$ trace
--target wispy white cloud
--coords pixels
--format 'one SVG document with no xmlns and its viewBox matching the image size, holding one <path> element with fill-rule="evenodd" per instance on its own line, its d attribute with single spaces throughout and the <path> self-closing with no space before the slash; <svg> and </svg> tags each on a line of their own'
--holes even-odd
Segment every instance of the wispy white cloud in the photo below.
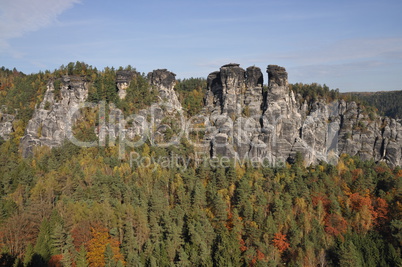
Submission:
<svg viewBox="0 0 402 267">
<path fill-rule="evenodd" d="M 35 31 L 54 23 L 59 15 L 69 8 L 70 8 L 75 4 L 80 2 L 80 0 L 34 0 L 36 1 L 28 0 L 14 0 L 10 1 L 2 1 L 0 8 L 0 53 L 5 51 L 13 53 L 13 56 L 22 56 L 17 52 L 11 50 L 9 44 L 9 40 L 15 38 L 20 37 L 29 32 Z"/>
</svg>

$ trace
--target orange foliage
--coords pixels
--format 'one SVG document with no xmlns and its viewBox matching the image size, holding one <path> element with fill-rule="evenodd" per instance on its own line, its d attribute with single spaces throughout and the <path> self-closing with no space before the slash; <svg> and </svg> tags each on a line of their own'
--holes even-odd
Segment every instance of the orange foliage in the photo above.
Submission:
<svg viewBox="0 0 402 267">
<path fill-rule="evenodd" d="M 255 266 L 257 262 L 258 261 L 262 261 L 266 262 L 265 258 L 265 254 L 261 252 L 261 251 L 257 249 L 256 251 L 257 253 L 256 257 L 255 255 L 254 258 L 251 260 L 250 265 L 251 266 Z"/>
<path fill-rule="evenodd" d="M 92 239 L 88 243 L 88 247 L 87 258 L 89 262 L 91 267 L 105 266 L 105 251 L 108 244 L 110 244 L 114 255 L 113 257 L 116 262 L 120 261 L 124 263 L 124 258 L 120 251 L 119 246 L 119 242 L 111 237 L 107 228 L 102 227 L 98 226 L 97 228 L 92 228 L 91 231 L 92 235 Z"/>
<path fill-rule="evenodd" d="M 247 250 L 247 248 L 245 244 L 245 242 L 241 237 L 240 239 L 240 250 L 243 252 Z"/>
<path fill-rule="evenodd" d="M 58 255 L 53 255 L 49 261 L 48 264 L 49 267 L 62 267 L 63 265 L 61 261 L 62 261 L 63 256 L 60 254 Z"/>
<path fill-rule="evenodd" d="M 388 206 L 387 202 L 383 199 L 378 197 L 374 201 L 368 196 L 362 196 L 358 193 L 354 193 L 349 196 L 350 204 L 351 202 L 351 208 L 355 211 L 361 214 L 360 222 L 367 231 L 373 224 L 378 225 L 384 223 L 388 218 L 387 213 L 388 215 Z"/>
<path fill-rule="evenodd" d="M 361 176 L 363 175 L 363 170 L 359 168 L 356 169 L 351 172 L 352 174 L 352 179 L 355 180 Z"/>
<path fill-rule="evenodd" d="M 231 209 L 227 208 L 228 217 L 226 223 L 226 225 L 225 225 L 228 230 L 230 231 L 232 230 L 234 225 L 233 222 L 233 213 L 229 210 Z"/>
<path fill-rule="evenodd" d="M 378 173 L 382 173 L 386 172 L 386 169 L 382 166 L 377 166 L 373 169 Z"/>
<path fill-rule="evenodd" d="M 366 196 L 367 197 L 362 196 L 358 193 L 354 193 L 349 196 L 350 202 L 351 200 L 352 209 L 356 211 L 360 211 L 363 207 L 363 206 L 367 206 L 370 211 L 371 212 L 372 212 L 374 216 L 374 210 L 373 206 L 372 206 L 370 197 Z"/>
<path fill-rule="evenodd" d="M 265 254 L 259 250 L 257 248 L 257 259 L 259 260 L 263 260 L 265 258 Z"/>
<path fill-rule="evenodd" d="M 287 241 L 286 235 L 283 234 L 279 232 L 275 234 L 273 240 L 272 239 L 273 244 L 281 253 L 289 248 L 290 244 Z"/>
<path fill-rule="evenodd" d="M 329 234 L 334 236 L 341 237 L 347 230 L 347 222 L 341 215 L 335 214 L 329 214 L 325 219 L 325 232 Z"/>
<path fill-rule="evenodd" d="M 388 211 L 388 203 L 383 199 L 379 197 L 378 197 L 375 202 L 375 211 L 377 216 L 376 220 L 377 219 L 376 223 L 379 224 L 380 224 L 388 220 L 388 215 L 387 217 Z"/>
<path fill-rule="evenodd" d="M 326 195 L 320 194 L 317 195 L 312 197 L 312 202 L 314 207 L 316 207 L 321 200 L 321 202 L 326 212 L 329 212 L 329 210 L 331 202 Z"/>
<path fill-rule="evenodd" d="M 71 232 L 74 241 L 73 242 L 75 247 L 77 251 L 80 249 L 81 245 L 87 246 L 88 243 L 91 238 L 91 225 L 89 221 L 82 221 L 73 228 Z"/>
</svg>

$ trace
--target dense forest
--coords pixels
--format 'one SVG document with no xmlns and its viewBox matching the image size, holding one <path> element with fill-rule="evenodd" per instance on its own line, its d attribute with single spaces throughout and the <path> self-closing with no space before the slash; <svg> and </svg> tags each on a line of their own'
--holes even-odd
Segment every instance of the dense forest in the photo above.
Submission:
<svg viewBox="0 0 402 267">
<path fill-rule="evenodd" d="M 17 115 L 13 123 L 14 131 L 9 139 L 0 141 L 0 266 L 283 266 L 402 266 L 402 169 L 398 167 L 392 169 L 384 164 L 343 155 L 336 166 L 322 162 L 313 166 L 304 166 L 302 157 L 297 154 L 294 163 L 275 166 L 256 166 L 250 162 L 237 162 L 195 157 L 196 149 L 183 139 L 179 145 L 162 148 L 146 143 L 132 151 L 137 156 L 135 161 L 119 159 L 117 146 L 82 148 L 67 142 L 60 148 L 38 147 L 32 157 L 23 159 L 19 150 L 20 139 L 37 103 L 42 101 L 47 82 L 52 79 L 56 85 L 63 74 L 80 75 L 91 83 L 88 100 L 94 101 L 103 100 L 114 103 L 125 112 L 134 112 L 155 101 L 155 92 L 149 91 L 145 74 L 137 74 L 131 83 L 124 101 L 118 99 L 115 84 L 116 70 L 108 67 L 101 71 L 78 61 L 51 72 L 27 75 L 2 68 L 0 72 L 0 104 Z M 206 87 L 205 79 L 191 78 L 177 81 L 176 90 L 188 115 L 197 114 L 201 108 Z M 325 86 L 296 84 L 291 87 L 299 96 L 300 102 L 323 98 L 328 101 L 338 98 L 340 93 Z M 157 158 L 171 159 L 171 164 L 151 160 Z M 119 69 L 134 70 L 130 66 Z"/>
<path fill-rule="evenodd" d="M 402 99 L 402 91 L 383 91 L 385 92 L 365 93 L 348 93 L 344 95 L 349 96 L 361 101 L 366 104 L 373 106 L 378 109 L 379 113 L 382 115 L 390 117 L 397 119 L 402 119 L 402 105 L 401 107 Z"/>
</svg>

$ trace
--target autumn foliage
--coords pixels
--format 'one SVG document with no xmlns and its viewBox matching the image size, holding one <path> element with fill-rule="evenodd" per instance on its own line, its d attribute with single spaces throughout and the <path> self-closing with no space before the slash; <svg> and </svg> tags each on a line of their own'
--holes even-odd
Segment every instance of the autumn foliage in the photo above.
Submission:
<svg viewBox="0 0 402 267">
<path fill-rule="evenodd" d="M 272 241 L 274 246 L 281 252 L 283 252 L 288 249 L 290 245 L 287 241 L 286 235 L 283 234 L 279 232 L 275 234 L 273 239 Z"/>
<path fill-rule="evenodd" d="M 328 214 L 325 218 L 325 232 L 333 236 L 340 237 L 342 237 L 342 234 L 346 233 L 348 224 L 346 220 L 341 216 L 341 215 L 333 213 L 335 214 Z"/>
<path fill-rule="evenodd" d="M 61 255 L 53 255 L 49 261 L 48 264 L 49 267 L 63 267 L 62 260 L 63 256 Z"/>
<path fill-rule="evenodd" d="M 108 229 L 101 226 L 97 226 L 96 228 L 91 228 L 92 239 L 88 242 L 88 246 L 87 259 L 89 263 L 89 266 L 94 267 L 98 267 L 105 266 L 105 253 L 108 243 L 112 249 L 113 253 L 113 259 L 116 263 L 120 260 L 124 264 L 124 258 L 120 251 L 119 242 L 115 239 L 110 236 Z"/>
<path fill-rule="evenodd" d="M 9 140 L 0 140 L 0 266 L 242 266 L 402 266 L 402 171 L 400 167 L 391 168 L 382 162 L 363 161 L 356 157 L 342 155 L 335 166 L 324 162 L 309 166 L 299 163 L 260 167 L 247 162 L 241 164 L 231 161 L 225 166 L 210 165 L 208 161 L 197 162 L 197 149 L 184 140 L 178 140 L 178 145 L 166 147 L 155 146 L 148 140 L 141 146 L 126 149 L 148 159 L 154 157 L 181 158 L 189 164 L 185 167 L 169 168 L 158 162 L 131 165 L 118 156 L 118 146 L 78 147 L 69 142 L 55 148 L 37 147 L 32 158 L 22 158 L 19 149 L 22 135 L 38 101 L 42 101 L 49 80 L 54 82 L 55 96 L 63 81 L 63 75 L 78 75 L 88 81 L 90 101 L 107 100 L 111 105 L 116 96 L 116 70 L 109 68 L 101 71 L 78 62 L 70 64 L 55 71 L 32 75 L 24 75 L 0 69 L 0 104 L 19 111 Z M 127 90 L 127 99 L 113 103 L 126 113 L 140 110 L 153 101 L 155 95 L 150 93 L 146 77 L 138 73 Z M 187 112 L 195 115 L 201 107 L 206 81 L 202 79 L 190 79 L 177 82 L 176 88 Z M 82 138 L 91 135 L 100 124 L 95 113 L 80 122 L 84 129 Z M 203 138 L 201 130 L 194 138 Z"/>
</svg>

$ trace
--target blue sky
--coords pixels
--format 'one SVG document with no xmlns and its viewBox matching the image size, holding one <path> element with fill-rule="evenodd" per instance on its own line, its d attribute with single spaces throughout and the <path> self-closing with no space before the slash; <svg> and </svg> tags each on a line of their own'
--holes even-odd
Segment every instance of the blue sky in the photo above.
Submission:
<svg viewBox="0 0 402 267">
<path fill-rule="evenodd" d="M 177 74 L 177 78 L 204 77 L 226 63 L 240 63 L 243 68 L 254 65 L 260 67 L 264 72 L 268 64 L 282 65 L 288 70 L 290 82 L 295 82 L 327 84 L 331 88 L 338 88 L 342 91 L 361 91 L 402 90 L 402 0 L 336 0 L 251 0 L 247 1 L 227 0 L 191 0 L 149 1 L 129 0 L 103 1 L 95 0 L 0 0 L 0 65 L 30 73 L 47 70 L 53 70 L 72 61 L 83 61 L 100 69 L 131 65 L 141 72 L 148 72 L 160 68 L 166 68 Z"/>
</svg>

